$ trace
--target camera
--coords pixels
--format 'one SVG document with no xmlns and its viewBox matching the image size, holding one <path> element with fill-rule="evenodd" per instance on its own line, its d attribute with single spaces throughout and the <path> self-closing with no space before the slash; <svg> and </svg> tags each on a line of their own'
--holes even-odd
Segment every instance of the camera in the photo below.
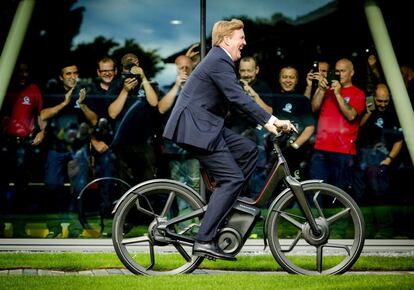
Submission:
<svg viewBox="0 0 414 290">
<path fill-rule="evenodd" d="M 331 84 L 333 80 L 338 80 L 336 81 L 340 82 L 340 74 L 336 72 L 333 70 L 329 70 L 327 76 L 328 85 L 329 84 Z"/>
<path fill-rule="evenodd" d="M 369 111 L 374 111 L 376 107 L 375 108 L 374 97 L 372 96 L 367 96 L 366 99 L 366 104 Z"/>
<path fill-rule="evenodd" d="M 122 72 L 121 75 L 122 79 L 124 80 L 128 78 L 133 78 L 138 79 L 138 75 L 134 74 L 130 72 Z"/>
</svg>

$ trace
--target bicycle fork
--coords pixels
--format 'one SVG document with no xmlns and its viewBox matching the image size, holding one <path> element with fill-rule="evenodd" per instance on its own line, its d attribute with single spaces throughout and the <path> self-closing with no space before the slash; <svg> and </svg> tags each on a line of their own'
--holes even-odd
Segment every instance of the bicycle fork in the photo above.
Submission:
<svg viewBox="0 0 414 290">
<path fill-rule="evenodd" d="M 285 177 L 285 181 L 291 189 L 296 197 L 300 209 L 306 218 L 308 222 L 313 234 L 317 237 L 321 235 L 322 233 L 317 224 L 311 212 L 309 204 L 306 198 L 304 193 L 300 182 L 290 175 L 289 175 Z"/>
</svg>

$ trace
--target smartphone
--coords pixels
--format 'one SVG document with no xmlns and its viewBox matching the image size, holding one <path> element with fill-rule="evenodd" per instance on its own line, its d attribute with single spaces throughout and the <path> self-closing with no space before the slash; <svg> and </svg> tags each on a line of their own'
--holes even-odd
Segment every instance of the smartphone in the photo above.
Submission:
<svg viewBox="0 0 414 290">
<path fill-rule="evenodd" d="M 375 109 L 374 97 L 372 96 L 367 96 L 366 99 L 366 104 L 369 111 L 374 111 Z"/>
<path fill-rule="evenodd" d="M 341 81 L 340 80 L 340 76 L 338 72 L 338 74 L 333 70 L 329 70 L 327 76 L 328 85 L 329 84 L 331 84 L 333 80 Z"/>
</svg>

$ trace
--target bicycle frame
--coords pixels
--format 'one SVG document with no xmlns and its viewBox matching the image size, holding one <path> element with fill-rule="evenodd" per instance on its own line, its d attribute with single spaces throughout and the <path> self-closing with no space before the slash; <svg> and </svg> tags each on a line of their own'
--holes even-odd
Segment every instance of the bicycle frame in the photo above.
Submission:
<svg viewBox="0 0 414 290">
<path fill-rule="evenodd" d="M 303 192 L 301 183 L 291 175 L 286 159 L 284 157 L 280 148 L 275 141 L 274 144 L 274 154 L 276 154 L 278 160 L 273 167 L 268 177 L 264 187 L 261 191 L 259 195 L 255 200 L 243 197 L 238 198 L 239 203 L 243 203 L 255 207 L 261 208 L 267 205 L 267 203 L 273 196 L 277 186 L 282 181 L 292 190 L 297 200 L 299 207 L 309 223 L 311 229 L 315 236 L 320 235 L 320 231 L 314 218 L 311 213 L 308 203 Z M 165 232 L 164 233 L 169 237 L 188 242 L 192 244 L 195 240 L 180 233 L 173 233 L 169 228 L 173 225 L 193 218 L 202 216 L 207 209 L 207 204 L 205 206 L 191 213 L 174 218 L 165 223 L 159 225 L 158 229 Z M 153 213 L 151 206 L 144 196 L 140 199 L 138 210 L 150 216 L 156 217 Z M 112 213 L 115 213 L 119 205 L 123 201 L 122 197 L 115 206 Z M 309 180 L 305 182 L 321 182 L 317 180 Z M 152 180 L 142 183 L 143 185 L 153 182 Z M 146 201 L 146 205 L 140 205 L 142 199 L 142 202 Z M 175 182 L 171 180 L 162 180 L 168 182 Z M 145 209 L 145 206 L 150 209 L 149 210 Z M 193 191 L 190 187 L 186 186 L 189 189 Z M 126 193 L 123 197 L 127 197 Z M 210 188 L 212 187 L 209 183 Z M 205 181 L 210 182 L 210 180 Z"/>
<path fill-rule="evenodd" d="M 257 198 L 254 202 L 250 202 L 246 200 L 243 202 L 256 206 L 263 207 L 272 196 L 275 190 L 277 185 L 283 180 L 286 186 L 290 188 L 293 192 L 298 202 L 300 208 L 302 212 L 306 218 L 313 232 L 316 236 L 320 235 L 320 231 L 310 211 L 309 206 L 302 189 L 301 183 L 292 176 L 289 169 L 286 159 L 285 159 L 279 146 L 274 141 L 274 153 L 276 154 L 278 161 L 273 167 L 269 175 L 264 187 Z"/>
<path fill-rule="evenodd" d="M 261 216 L 262 208 L 269 205 L 263 228 L 264 247 L 269 246 L 273 256 L 282 268 L 290 273 L 303 274 L 341 274 L 351 267 L 358 258 L 362 250 L 364 242 L 364 222 L 362 214 L 358 206 L 349 194 L 339 188 L 319 180 L 306 180 L 300 182 L 293 178 L 278 143 L 274 142 L 274 153 L 278 160 L 273 167 L 259 196 L 255 199 L 239 196 L 217 234 L 217 244 L 224 253 L 235 256 L 240 252 Z M 189 273 L 196 269 L 202 261 L 204 257 L 192 256 L 191 251 L 197 235 L 197 230 L 207 209 L 206 201 L 193 189 L 178 181 L 167 179 L 153 179 L 138 184 L 125 193 L 114 208 L 113 233 L 112 237 L 116 253 L 125 266 L 135 274 L 156 275 Z M 314 249 L 315 265 L 308 267 L 304 267 L 293 259 L 291 253 L 298 247 L 301 240 Z M 170 245 L 183 258 L 177 265 L 167 266 L 162 258 L 158 257 L 155 253 Z M 332 266 L 328 263 L 324 263 L 324 256 L 328 255 L 333 248 L 341 251 L 341 259 Z M 330 240 L 341 236 L 344 224 L 350 225 L 343 237 L 352 239 L 349 246 Z M 143 260 L 137 255 L 135 246 L 148 246 L 148 252 Z M 287 247 L 280 242 L 286 237 L 294 237 Z M 210 179 L 204 178 L 207 188 L 214 190 L 214 183 L 208 183 Z M 284 188 L 277 187 L 283 182 Z M 206 172 L 202 172 L 203 177 L 207 177 Z"/>
</svg>

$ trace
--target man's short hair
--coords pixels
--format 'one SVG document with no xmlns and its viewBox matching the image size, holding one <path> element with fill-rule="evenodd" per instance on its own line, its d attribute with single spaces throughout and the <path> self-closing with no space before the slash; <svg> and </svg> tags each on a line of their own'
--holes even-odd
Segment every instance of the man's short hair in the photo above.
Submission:
<svg viewBox="0 0 414 290">
<path fill-rule="evenodd" d="M 133 63 L 133 60 L 138 58 L 135 54 L 131 53 L 127 53 L 122 57 L 121 62 L 122 67 L 125 68 L 130 69 Z"/>
<path fill-rule="evenodd" d="M 225 36 L 231 36 L 234 31 L 245 28 L 244 27 L 244 25 L 242 21 L 238 19 L 232 19 L 231 21 L 221 20 L 216 22 L 213 27 L 212 32 L 212 46 L 219 46 L 221 42 L 222 42 Z"/>
</svg>

